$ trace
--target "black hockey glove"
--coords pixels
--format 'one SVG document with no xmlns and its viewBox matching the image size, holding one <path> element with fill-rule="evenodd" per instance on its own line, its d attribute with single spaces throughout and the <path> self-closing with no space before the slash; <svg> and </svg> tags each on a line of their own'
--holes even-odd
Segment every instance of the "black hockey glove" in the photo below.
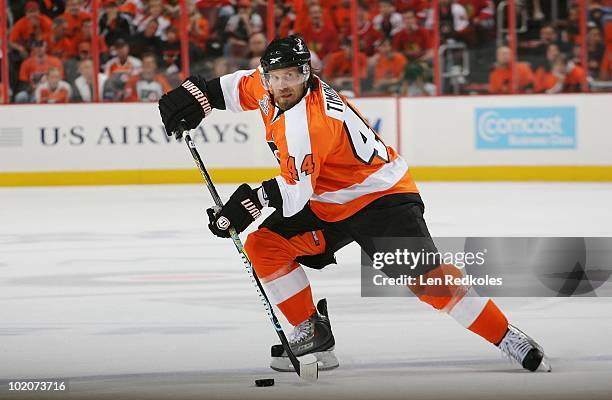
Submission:
<svg viewBox="0 0 612 400">
<path fill-rule="evenodd" d="M 205 117 L 209 115 L 212 109 L 206 94 L 206 81 L 196 76 L 190 76 L 178 87 L 170 91 L 162 96 L 158 104 L 162 120 L 168 136 L 172 136 L 179 123 L 184 120 L 186 129 L 195 129 Z"/>
<path fill-rule="evenodd" d="M 238 234 L 242 232 L 256 219 L 261 215 L 262 206 L 258 198 L 257 191 L 253 189 L 247 184 L 242 184 L 236 190 L 224 206 L 220 210 L 213 208 L 206 209 L 209 219 L 209 228 L 213 234 L 219 237 L 226 238 L 230 237 L 229 230 L 230 226 L 235 228 Z"/>
</svg>

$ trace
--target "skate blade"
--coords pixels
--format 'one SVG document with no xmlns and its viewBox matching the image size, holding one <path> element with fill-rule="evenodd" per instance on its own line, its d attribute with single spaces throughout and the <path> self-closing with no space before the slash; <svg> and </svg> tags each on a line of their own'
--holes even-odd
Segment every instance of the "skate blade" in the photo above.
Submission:
<svg viewBox="0 0 612 400">
<path fill-rule="evenodd" d="M 338 367 L 339 363 L 332 349 L 332 350 L 314 353 L 311 354 L 316 357 L 318 368 L 320 371 L 324 371 L 333 369 Z M 271 360 L 270 366 L 273 370 L 281 372 L 293 372 L 295 371 L 292 364 L 288 357 L 272 357 Z"/>
<path fill-rule="evenodd" d="M 552 370 L 551 364 L 550 363 L 546 356 L 544 356 L 540 363 L 540 364 L 537 369 L 536 372 L 551 372 Z"/>
</svg>

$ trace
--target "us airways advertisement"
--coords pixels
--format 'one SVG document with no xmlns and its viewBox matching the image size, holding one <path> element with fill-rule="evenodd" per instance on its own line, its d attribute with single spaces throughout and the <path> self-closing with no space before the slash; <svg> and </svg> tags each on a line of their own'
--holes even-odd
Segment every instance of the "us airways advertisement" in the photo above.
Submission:
<svg viewBox="0 0 612 400">
<path fill-rule="evenodd" d="M 32 105 L 0 107 L 0 171 L 7 172 L 117 170 L 124 169 L 170 169 L 193 168 L 193 161 L 186 155 L 182 144 L 166 134 L 155 103 L 131 103 L 127 104 L 106 104 Z M 236 113 L 216 110 L 190 133 L 200 149 L 209 168 L 257 168 L 276 167 L 277 163 L 265 140 L 265 129 L 258 111 Z M 395 146 L 397 142 L 395 99 L 356 99 L 355 103 L 370 122 L 371 126 L 379 132 L 387 144 Z M 386 107 L 380 107 L 381 101 L 389 103 Z"/>
</svg>

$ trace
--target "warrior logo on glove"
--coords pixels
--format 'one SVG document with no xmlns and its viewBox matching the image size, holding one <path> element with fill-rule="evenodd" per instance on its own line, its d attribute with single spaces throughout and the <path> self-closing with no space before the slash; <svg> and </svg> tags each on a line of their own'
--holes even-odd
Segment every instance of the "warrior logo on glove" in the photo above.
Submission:
<svg viewBox="0 0 612 400">
<path fill-rule="evenodd" d="M 237 233 L 241 233 L 256 219 L 261 216 L 262 205 L 258 198 L 257 190 L 252 189 L 248 184 L 242 184 L 236 190 L 224 206 L 220 210 L 216 207 L 207 209 L 207 213 L 209 218 L 209 228 L 214 235 L 226 238 L 230 237 L 229 230 L 230 226 L 234 228 Z"/>
<path fill-rule="evenodd" d="M 219 229 L 226 230 L 230 227 L 230 223 L 229 219 L 224 216 L 222 216 L 217 220 L 216 224 Z"/>
</svg>

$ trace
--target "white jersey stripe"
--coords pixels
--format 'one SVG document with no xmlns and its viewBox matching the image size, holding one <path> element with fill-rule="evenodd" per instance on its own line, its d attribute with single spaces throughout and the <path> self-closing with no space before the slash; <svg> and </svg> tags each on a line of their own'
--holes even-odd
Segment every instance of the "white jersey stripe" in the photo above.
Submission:
<svg viewBox="0 0 612 400">
<path fill-rule="evenodd" d="M 240 103 L 240 98 L 238 86 L 241 78 L 249 75 L 255 72 L 255 68 L 251 70 L 239 70 L 231 74 L 220 76 L 220 82 L 226 107 L 226 109 L 235 112 L 244 111 Z"/>
<path fill-rule="evenodd" d="M 302 267 L 300 266 L 291 272 L 271 281 L 265 282 L 264 284 L 265 290 L 271 300 L 275 304 L 279 304 L 293 296 L 309 286 L 309 281 Z"/>
<path fill-rule="evenodd" d="M 349 187 L 332 192 L 325 192 L 321 194 L 312 196 L 311 200 L 328 203 L 339 204 L 344 204 L 368 194 L 383 191 L 389 189 L 399 182 L 408 170 L 408 165 L 402 157 L 398 156 L 395 160 L 386 164 L 377 171 L 366 178 L 363 182 L 355 184 Z"/>
<path fill-rule="evenodd" d="M 481 297 L 475 292 L 473 288 L 470 288 L 465 296 L 450 310 L 449 315 L 466 328 L 469 328 L 485 307 L 489 299 L 488 297 Z"/>
<path fill-rule="evenodd" d="M 301 171 L 301 166 L 304 160 L 305 156 L 312 153 L 310 139 L 307 117 L 306 102 L 307 94 L 300 102 L 290 109 L 284 112 L 285 124 L 285 135 L 287 142 L 288 154 L 295 158 L 295 164 L 299 179 L 296 184 L 290 185 L 280 176 L 275 177 L 279 187 L 283 202 L 283 216 L 288 217 L 293 215 L 302 210 L 312 195 L 313 194 L 312 175 L 307 175 Z"/>
</svg>

